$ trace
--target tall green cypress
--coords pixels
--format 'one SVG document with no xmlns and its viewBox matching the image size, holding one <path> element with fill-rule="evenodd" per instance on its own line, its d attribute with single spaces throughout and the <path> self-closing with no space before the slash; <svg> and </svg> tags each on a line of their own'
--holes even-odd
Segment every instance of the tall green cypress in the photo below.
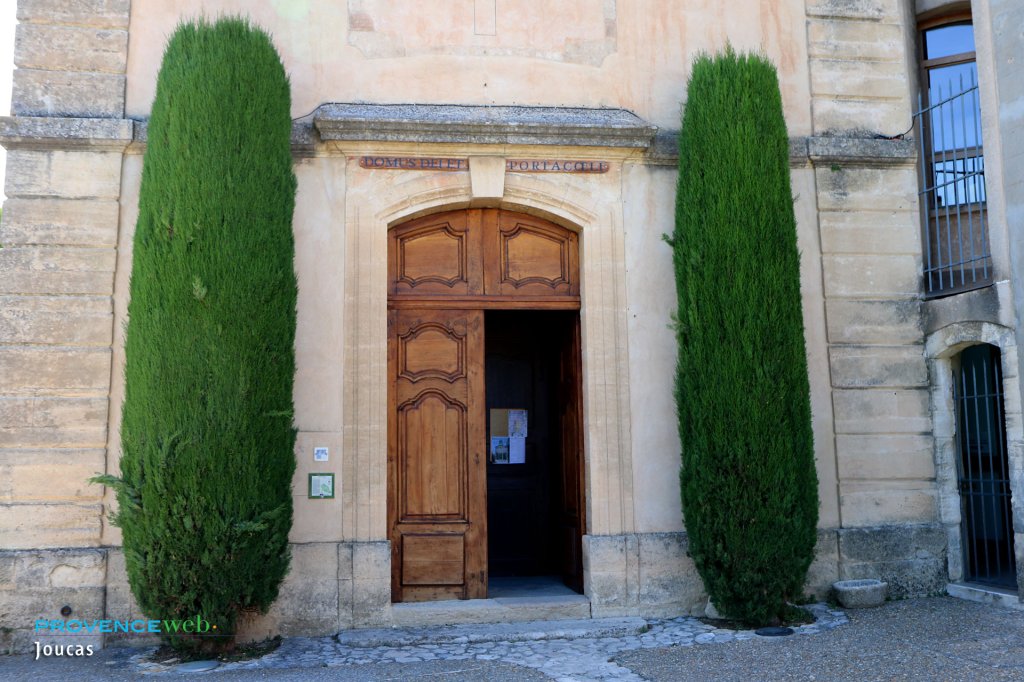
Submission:
<svg viewBox="0 0 1024 682">
<path fill-rule="evenodd" d="M 291 482 L 295 466 L 292 398 L 297 285 L 293 268 L 294 248 L 291 226 L 296 186 L 290 151 L 290 91 L 286 73 L 268 35 L 241 18 L 223 18 L 212 24 L 202 20 L 181 24 L 169 40 L 160 72 L 148 130 L 136 228 L 126 335 L 125 399 L 123 408 L 121 478 L 99 477 L 117 489 L 129 583 L 142 611 L 151 619 L 203 617 L 211 631 L 194 638 L 171 638 L 179 647 L 211 650 L 231 647 L 240 611 L 269 609 L 289 566 L 288 535 L 292 520 Z"/>
<path fill-rule="evenodd" d="M 694 62 L 682 124 L 675 229 L 672 242 L 678 295 L 677 332 L 679 347 L 676 394 L 682 450 L 681 491 L 690 552 L 719 612 L 755 625 L 777 622 L 786 615 L 787 601 L 800 595 L 815 547 L 818 503 L 801 302 L 795 222 L 788 167 L 788 140 L 775 68 L 765 58 L 727 50 L 718 56 L 701 55 Z"/>
</svg>

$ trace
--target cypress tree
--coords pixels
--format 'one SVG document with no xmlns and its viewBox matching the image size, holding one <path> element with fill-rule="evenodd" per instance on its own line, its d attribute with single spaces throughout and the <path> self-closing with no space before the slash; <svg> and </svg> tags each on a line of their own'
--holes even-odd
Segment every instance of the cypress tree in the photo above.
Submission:
<svg viewBox="0 0 1024 682">
<path fill-rule="evenodd" d="M 682 123 L 675 227 L 672 243 L 678 298 L 676 321 L 679 347 L 676 394 L 682 450 L 681 491 L 690 552 L 714 604 L 722 614 L 756 625 L 780 622 L 788 613 L 787 601 L 800 595 L 814 553 L 818 505 L 799 277 L 799 261 L 788 164 L 788 140 L 775 68 L 765 58 L 727 50 L 723 55 L 697 57 L 693 66 Z"/>
<path fill-rule="evenodd" d="M 179 25 L 166 47 L 149 124 L 136 227 L 126 335 L 125 399 L 123 408 L 121 478 L 98 477 L 118 490 L 119 514 L 130 586 L 145 616 L 156 620 L 201 617 L 211 628 L 204 635 L 169 640 L 178 647 L 208 651 L 231 647 L 240 611 L 269 609 L 289 566 L 288 534 L 292 522 L 291 482 L 295 467 L 292 399 L 296 293 L 292 220 L 296 186 L 290 151 L 290 96 L 288 78 L 268 35 L 241 18 L 224 18 L 212 24 L 202 19 Z"/>
</svg>

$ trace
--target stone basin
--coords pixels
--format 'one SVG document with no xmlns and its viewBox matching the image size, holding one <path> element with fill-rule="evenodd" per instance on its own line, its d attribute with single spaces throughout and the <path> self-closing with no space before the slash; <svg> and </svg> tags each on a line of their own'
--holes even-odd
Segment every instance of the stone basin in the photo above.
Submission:
<svg viewBox="0 0 1024 682">
<path fill-rule="evenodd" d="M 842 580 L 832 584 L 840 605 L 846 608 L 860 608 L 875 607 L 884 603 L 887 595 L 888 583 L 875 579 Z"/>
</svg>

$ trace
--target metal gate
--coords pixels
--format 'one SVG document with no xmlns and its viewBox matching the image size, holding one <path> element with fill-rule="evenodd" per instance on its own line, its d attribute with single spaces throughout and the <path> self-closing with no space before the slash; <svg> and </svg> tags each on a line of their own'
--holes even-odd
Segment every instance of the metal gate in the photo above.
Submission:
<svg viewBox="0 0 1024 682">
<path fill-rule="evenodd" d="M 958 472 L 962 517 L 962 543 L 964 555 L 964 580 L 1016 590 L 1017 586 L 1014 551 L 1009 476 L 1002 392 L 1000 352 L 996 346 L 982 344 L 966 348 L 960 355 L 959 367 L 954 373 L 954 389 L 959 449 Z"/>
</svg>

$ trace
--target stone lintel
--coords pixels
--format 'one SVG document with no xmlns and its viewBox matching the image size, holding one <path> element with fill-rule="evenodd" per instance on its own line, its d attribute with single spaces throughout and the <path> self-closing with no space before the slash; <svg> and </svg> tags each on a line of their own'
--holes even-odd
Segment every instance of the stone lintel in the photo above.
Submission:
<svg viewBox="0 0 1024 682">
<path fill-rule="evenodd" d="M 645 162 L 657 165 L 675 165 L 678 161 L 678 131 L 660 131 L 629 112 L 616 109 L 567 109 L 548 107 L 478 107 L 438 105 L 363 105 L 324 104 L 309 118 L 292 122 L 291 144 L 294 152 L 312 151 L 320 141 L 373 141 L 409 143 L 514 144 L 646 149 Z M 138 149 L 144 147 L 148 138 L 148 121 L 114 118 L 81 118 L 13 116 L 0 118 L 0 144 L 9 149 L 124 149 L 130 144 Z M 915 164 L 917 152 L 914 140 L 811 136 L 789 138 L 789 167 L 843 163 L 859 167 L 908 166 Z M 400 117 L 398 112 L 410 110 L 470 110 L 465 116 Z M 530 111 L 529 117 L 500 119 L 501 111 Z M 374 119 L 364 112 L 396 109 L 390 118 Z M 553 112 L 586 113 L 558 121 Z"/>
<path fill-rule="evenodd" d="M 129 119 L 109 118 L 74 118 L 52 117 L 10 116 L 0 118 L 0 144 L 8 149 L 61 150 L 78 149 L 119 151 L 125 149 L 133 140 L 135 122 Z"/>
<path fill-rule="evenodd" d="M 807 155 L 811 162 L 817 165 L 844 163 L 860 167 L 891 166 L 910 166 L 915 164 L 917 156 L 917 147 L 915 141 L 906 139 L 847 137 L 825 137 L 817 136 L 807 138 Z"/>
<path fill-rule="evenodd" d="M 806 11 L 808 17 L 816 17 L 830 19 L 844 19 L 880 22 L 892 15 L 885 2 L 874 2 L 870 0 L 809 0 Z"/>
<path fill-rule="evenodd" d="M 851 137 L 797 136 L 789 138 L 789 168 L 801 168 L 809 164 L 822 165 L 843 163 L 858 167 L 868 167 L 902 165 L 914 165 L 918 150 L 913 140 Z M 646 155 L 646 162 L 657 165 L 675 165 L 678 161 L 678 131 L 659 131 Z"/>
<path fill-rule="evenodd" d="M 299 153 L 312 151 L 319 141 L 312 125 L 307 119 L 293 121 L 290 142 L 293 153 Z M 132 149 L 143 150 L 148 141 L 148 120 L 133 120 L 134 128 L 134 134 L 132 140 Z"/>
<path fill-rule="evenodd" d="M 965 321 L 984 322 L 1011 327 L 1015 326 L 1012 318 L 1007 319 L 1011 314 L 1010 309 L 1000 297 L 1000 286 L 991 283 L 987 286 L 940 298 L 926 299 L 922 304 L 924 336 L 926 336 L 955 323 Z"/>
<path fill-rule="evenodd" d="M 321 105 L 313 116 L 313 122 L 323 140 L 431 143 L 506 144 L 627 148 L 650 148 L 658 129 L 628 111 L 620 109 L 498 106 L 428 105 L 390 105 L 333 103 Z"/>
<path fill-rule="evenodd" d="M 679 156 L 679 131 L 659 131 L 647 153 L 645 159 L 649 163 L 654 165 L 677 166 Z M 790 137 L 789 142 L 789 168 L 799 168 L 807 166 L 809 162 L 808 148 L 810 137 Z"/>
</svg>

